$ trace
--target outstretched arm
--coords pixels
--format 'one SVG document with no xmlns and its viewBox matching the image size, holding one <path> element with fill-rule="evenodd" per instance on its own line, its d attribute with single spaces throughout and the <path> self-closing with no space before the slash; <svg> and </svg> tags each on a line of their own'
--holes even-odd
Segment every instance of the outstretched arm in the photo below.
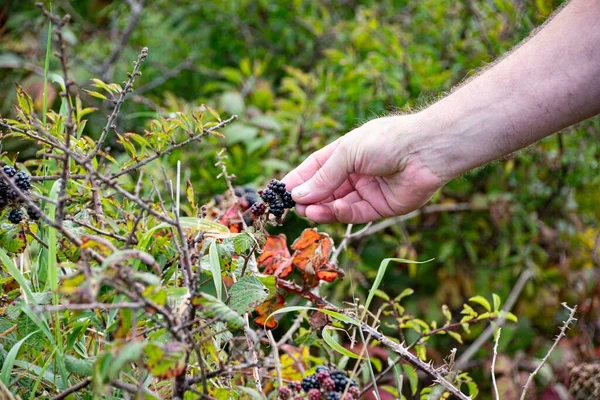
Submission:
<svg viewBox="0 0 600 400">
<path fill-rule="evenodd" d="M 472 79 L 435 104 L 416 114 L 386 117 L 371 121 L 356 129 L 314 154 L 284 178 L 297 203 L 297 212 L 319 222 L 361 223 L 383 217 L 405 214 L 421 206 L 444 184 L 466 171 L 511 153 L 563 128 L 600 113 L 600 0 L 573 0 L 531 38 L 483 73 Z"/>
</svg>

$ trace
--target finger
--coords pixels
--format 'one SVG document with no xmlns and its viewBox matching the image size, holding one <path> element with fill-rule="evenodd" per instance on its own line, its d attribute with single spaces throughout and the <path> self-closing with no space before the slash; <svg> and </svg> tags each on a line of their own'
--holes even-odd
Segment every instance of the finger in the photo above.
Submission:
<svg viewBox="0 0 600 400">
<path fill-rule="evenodd" d="M 334 193 L 346 180 L 349 174 L 347 161 L 345 152 L 342 151 L 340 146 L 337 146 L 329 157 L 325 162 L 309 179 L 299 186 L 295 187 L 292 191 L 292 197 L 297 203 L 304 204 L 311 204 L 319 202 L 326 199 Z"/>
<path fill-rule="evenodd" d="M 333 202 L 332 207 L 336 220 L 343 223 L 349 223 L 356 224 L 370 222 L 382 218 L 382 217 L 372 205 L 367 200 L 361 200 L 357 202 L 349 202 L 345 199 L 340 199 Z"/>
<path fill-rule="evenodd" d="M 314 204 L 306 207 L 306 217 L 311 220 L 318 223 L 327 223 L 336 222 L 335 213 L 334 215 L 333 209 L 330 204 Z"/>
<path fill-rule="evenodd" d="M 295 210 L 297 214 L 301 216 L 306 217 L 306 210 L 307 206 L 305 205 L 298 204 L 296 205 L 295 206 Z"/>
<path fill-rule="evenodd" d="M 339 139 L 315 152 L 297 167 L 286 175 L 282 180 L 286 185 L 286 190 L 291 190 L 305 182 L 312 177 L 319 168 L 324 164 L 334 151 L 339 143 Z"/>
</svg>

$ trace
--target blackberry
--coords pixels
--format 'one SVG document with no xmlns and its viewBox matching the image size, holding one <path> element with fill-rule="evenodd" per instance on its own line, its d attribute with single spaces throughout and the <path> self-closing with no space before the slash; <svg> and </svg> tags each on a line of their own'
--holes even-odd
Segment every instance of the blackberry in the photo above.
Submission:
<svg viewBox="0 0 600 400">
<path fill-rule="evenodd" d="M 250 207 L 251 206 L 259 201 L 259 198 L 256 192 L 248 192 L 250 193 L 245 193 L 244 198 L 248 203 Z"/>
<path fill-rule="evenodd" d="M 12 209 L 9 213 L 8 215 L 8 219 L 10 223 L 16 224 L 20 223 L 23 218 L 23 213 L 21 210 L 17 209 Z"/>
<path fill-rule="evenodd" d="M 270 189 L 266 189 L 261 192 L 261 197 L 265 202 L 269 203 L 273 202 L 277 200 L 277 197 L 275 193 Z"/>
<path fill-rule="evenodd" d="M 22 171 L 19 171 L 16 175 L 14 179 L 15 179 L 15 185 L 22 191 L 27 192 L 31 187 L 31 180 L 30 176 L 26 173 Z"/>
<path fill-rule="evenodd" d="M 347 376 L 344 372 L 340 371 L 336 371 L 336 372 L 331 373 L 331 377 L 335 383 L 335 390 L 339 392 L 343 392 L 348 384 L 349 384 L 349 380 Z"/>
<path fill-rule="evenodd" d="M 243 189 L 245 193 L 256 193 L 255 189 L 253 187 L 246 185 L 248 186 L 244 186 Z"/>
<path fill-rule="evenodd" d="M 292 392 L 290 388 L 285 386 L 278 389 L 278 399 L 282 400 L 286 400 L 290 397 Z"/>
<path fill-rule="evenodd" d="M 341 396 L 340 393 L 336 392 L 330 392 L 326 395 L 325 400 L 340 400 Z"/>
<path fill-rule="evenodd" d="M 318 381 L 322 383 L 325 379 L 329 379 L 330 378 L 330 374 L 328 370 L 318 370 L 315 374 L 315 375 Z"/>
<path fill-rule="evenodd" d="M 325 390 L 326 391 L 334 391 L 336 387 L 336 384 L 334 380 L 329 377 L 321 381 L 321 388 Z"/>
<path fill-rule="evenodd" d="M 302 386 L 301 386 L 300 382 L 292 382 L 288 384 L 288 386 L 289 388 L 294 391 L 299 392 L 302 390 Z"/>
<path fill-rule="evenodd" d="M 360 388 L 359 390 L 358 386 L 350 386 L 350 387 L 347 392 L 350 395 L 354 398 L 357 399 L 360 397 Z"/>
<path fill-rule="evenodd" d="M 41 213 L 33 208 L 34 207 L 28 206 L 26 210 L 27 212 L 28 217 L 32 220 L 39 220 L 41 217 Z"/>
<path fill-rule="evenodd" d="M 280 197 L 282 198 L 283 206 L 286 208 L 292 208 L 295 206 L 295 202 L 292 198 L 291 192 L 287 191 Z"/>
<path fill-rule="evenodd" d="M 326 371 L 328 372 L 331 370 L 328 367 L 324 366 L 319 366 L 315 368 L 317 373 L 322 371 Z"/>
<path fill-rule="evenodd" d="M 307 393 L 312 389 L 318 389 L 319 385 L 315 376 L 313 375 L 303 378 L 303 379 L 301 383 L 301 387 L 303 391 Z"/>
<path fill-rule="evenodd" d="M 286 187 L 284 183 L 279 181 L 275 179 L 272 179 L 267 188 L 278 194 L 282 194 L 286 192 Z"/>
<path fill-rule="evenodd" d="M 242 197 L 244 195 L 244 191 L 241 187 L 237 187 L 234 189 L 234 193 L 236 197 Z"/>
<path fill-rule="evenodd" d="M 13 167 L 8 165 L 6 165 L 2 167 L 3 172 L 9 177 L 11 178 L 15 176 L 17 174 L 17 170 Z"/>
<path fill-rule="evenodd" d="M 264 203 L 254 203 L 251 207 L 251 213 L 256 217 L 264 214 L 266 210 L 266 207 Z"/>
<path fill-rule="evenodd" d="M 315 388 L 308 391 L 308 400 L 321 400 L 321 393 L 319 389 Z"/>
</svg>

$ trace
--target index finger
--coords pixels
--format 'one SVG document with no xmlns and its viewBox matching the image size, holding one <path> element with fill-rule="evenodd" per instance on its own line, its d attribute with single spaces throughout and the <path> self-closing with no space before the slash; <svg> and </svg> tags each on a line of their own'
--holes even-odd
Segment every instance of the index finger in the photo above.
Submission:
<svg viewBox="0 0 600 400">
<path fill-rule="evenodd" d="M 286 190 L 292 191 L 291 190 L 310 179 L 322 166 L 332 154 L 339 144 L 339 139 L 338 139 L 312 154 L 296 168 L 288 173 L 282 180 L 286 185 Z"/>
</svg>

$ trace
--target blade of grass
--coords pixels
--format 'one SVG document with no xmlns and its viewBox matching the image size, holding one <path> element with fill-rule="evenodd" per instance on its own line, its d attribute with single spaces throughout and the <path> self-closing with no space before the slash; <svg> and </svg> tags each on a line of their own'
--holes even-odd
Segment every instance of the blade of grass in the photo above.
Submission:
<svg viewBox="0 0 600 400">
<path fill-rule="evenodd" d="M 48 246 L 47 257 L 47 262 L 48 286 L 52 293 L 52 301 L 53 305 L 58 305 L 59 300 L 58 295 L 58 276 L 57 253 L 57 233 L 55 227 L 47 226 L 47 242 Z M 63 334 L 60 323 L 60 316 L 58 311 L 54 312 L 54 325 L 55 343 L 57 347 L 56 358 L 63 386 L 67 386 L 67 381 L 68 373 L 64 361 Z M 55 219 L 56 209 L 56 204 L 60 191 L 61 180 L 57 180 L 53 185 L 50 191 L 49 198 L 56 202 L 48 202 L 48 217 L 53 220 Z"/>
<path fill-rule="evenodd" d="M 210 243 L 209 254 L 209 262 L 212 275 L 215 286 L 217 298 L 220 300 L 222 299 L 222 279 L 220 262 L 216 245 L 216 241 L 214 240 Z"/>
<path fill-rule="evenodd" d="M 353 359 L 364 360 L 364 358 L 355 353 L 348 350 L 338 343 L 334 337 L 331 334 L 327 328 L 322 330 L 322 337 L 329 347 L 341 354 Z"/>
<path fill-rule="evenodd" d="M 47 102 L 47 96 L 49 65 L 50 56 L 51 52 L 52 36 L 52 24 L 51 20 L 48 20 L 49 26 L 48 24 L 47 38 L 45 59 L 44 66 L 44 86 L 43 95 L 42 118 L 42 122 L 44 126 L 46 124 Z M 49 6 L 49 11 L 52 12 L 52 2 Z"/>
<path fill-rule="evenodd" d="M 22 339 L 13 346 L 6 356 L 3 363 L 2 369 L 0 373 L 0 378 L 3 383 L 8 387 L 10 387 L 10 375 L 14 365 L 16 358 L 21 347 L 26 340 L 33 335 L 40 331 L 34 331 L 29 334 Z"/>
<path fill-rule="evenodd" d="M 39 373 L 34 385 L 31 390 L 31 394 L 30 395 L 29 400 L 35 400 L 37 390 L 39 386 L 39 385 L 44 377 L 45 372 L 52 363 L 52 359 L 56 351 L 56 349 L 55 348 L 47 359 L 46 362 Z"/>
</svg>

